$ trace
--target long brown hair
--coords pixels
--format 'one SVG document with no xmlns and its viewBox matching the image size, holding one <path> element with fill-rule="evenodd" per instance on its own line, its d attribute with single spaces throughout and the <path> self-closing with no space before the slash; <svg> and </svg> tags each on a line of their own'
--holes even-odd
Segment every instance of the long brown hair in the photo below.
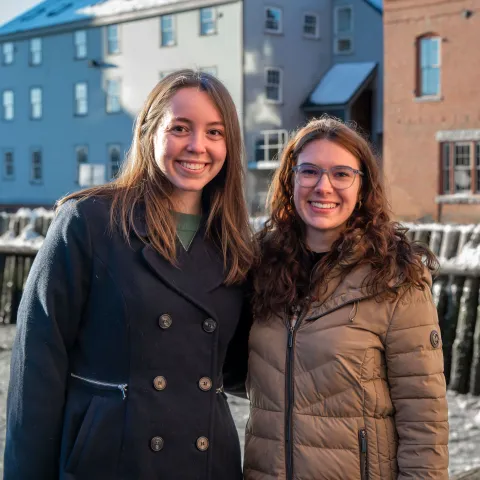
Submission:
<svg viewBox="0 0 480 480">
<path fill-rule="evenodd" d="M 255 256 L 247 208 L 244 198 L 244 150 L 239 122 L 234 103 L 226 87 L 212 75 L 187 69 L 172 73 L 160 81 L 150 93 L 136 119 L 132 144 L 118 177 L 109 184 L 94 187 L 70 194 L 59 201 L 58 206 L 70 199 L 83 199 L 93 196 L 107 196 L 112 199 L 111 218 L 111 228 L 119 227 L 127 242 L 132 229 L 140 236 L 133 221 L 135 213 L 140 205 L 144 208 L 146 225 L 149 241 L 160 254 L 174 264 L 176 257 L 176 229 L 171 198 L 172 185 L 157 166 L 154 156 L 154 136 L 175 93 L 184 88 L 194 87 L 206 92 L 222 116 L 225 126 L 225 138 L 227 150 L 227 158 L 220 172 L 202 191 L 203 210 L 208 212 L 206 223 L 206 235 L 217 243 L 222 252 L 225 266 L 227 270 L 226 283 L 231 284 L 244 280 Z"/>
<path fill-rule="evenodd" d="M 374 296 L 396 298 L 400 286 L 423 288 L 424 261 L 429 271 L 434 271 L 438 265 L 435 257 L 426 246 L 410 242 L 406 236 L 406 229 L 391 220 L 388 204 L 382 183 L 382 177 L 374 154 L 369 144 L 356 129 L 326 115 L 318 119 L 314 119 L 294 134 L 282 153 L 279 167 L 274 176 L 269 193 L 269 218 L 258 236 L 262 247 L 262 256 L 258 266 L 253 273 L 253 299 L 255 315 L 259 318 L 266 318 L 269 313 L 281 311 L 286 306 L 298 303 L 298 285 L 320 287 L 325 292 L 333 274 L 344 276 L 361 264 L 371 265 L 371 273 L 365 280 L 365 285 Z M 344 231 L 311 273 L 304 267 L 309 254 L 305 241 L 305 226 L 295 209 L 292 198 L 294 189 L 292 167 L 296 165 L 300 153 L 307 144 L 318 139 L 327 139 L 344 148 L 359 160 L 363 174 L 359 195 L 361 201 L 348 220 Z"/>
</svg>

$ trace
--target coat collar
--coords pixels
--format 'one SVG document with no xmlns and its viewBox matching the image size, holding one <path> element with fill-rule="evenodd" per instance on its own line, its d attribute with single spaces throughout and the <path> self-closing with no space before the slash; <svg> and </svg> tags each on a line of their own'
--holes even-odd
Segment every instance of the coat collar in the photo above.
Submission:
<svg viewBox="0 0 480 480">
<path fill-rule="evenodd" d="M 206 237 L 205 221 L 203 221 L 191 244 L 188 252 L 185 251 L 181 243 L 177 240 L 177 265 L 173 265 L 155 250 L 149 242 L 143 208 L 139 207 L 134 215 L 134 232 L 146 243 L 142 250 L 142 256 L 148 265 L 160 279 L 170 288 L 206 312 L 210 316 L 216 319 L 217 315 L 208 294 L 223 283 L 225 279 L 225 274 L 222 256 L 211 240 Z"/>
</svg>

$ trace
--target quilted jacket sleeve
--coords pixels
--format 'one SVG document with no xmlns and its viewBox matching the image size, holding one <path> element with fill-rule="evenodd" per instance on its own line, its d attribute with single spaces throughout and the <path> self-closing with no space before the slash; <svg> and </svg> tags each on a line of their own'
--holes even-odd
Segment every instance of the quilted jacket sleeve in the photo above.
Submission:
<svg viewBox="0 0 480 480">
<path fill-rule="evenodd" d="M 395 410 L 395 419 L 399 440 L 397 456 L 399 471 L 398 479 L 425 479 L 448 480 L 448 413 L 446 397 L 446 386 L 443 371 L 443 359 L 441 339 L 436 310 L 428 285 L 424 291 L 414 288 L 407 290 L 399 299 L 393 313 L 385 341 L 388 380 L 391 388 L 391 396 Z"/>
</svg>

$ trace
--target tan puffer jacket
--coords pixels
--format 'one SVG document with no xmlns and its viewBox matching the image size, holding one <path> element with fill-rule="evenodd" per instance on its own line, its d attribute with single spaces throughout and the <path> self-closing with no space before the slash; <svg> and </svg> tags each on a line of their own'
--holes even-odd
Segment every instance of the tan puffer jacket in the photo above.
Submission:
<svg viewBox="0 0 480 480">
<path fill-rule="evenodd" d="M 289 319 L 276 316 L 268 322 L 255 321 L 250 333 L 247 390 L 251 403 L 250 419 L 247 423 L 244 468 L 244 478 L 248 480 L 339 480 L 448 479 L 448 419 L 441 339 L 436 310 L 428 287 L 423 291 L 413 288 L 403 292 L 394 302 L 377 302 L 360 286 L 368 270 L 361 266 L 342 281 L 332 282 L 326 295 L 297 320 L 294 328 L 288 327 Z M 431 286 L 430 274 L 426 273 L 425 284 Z"/>
</svg>

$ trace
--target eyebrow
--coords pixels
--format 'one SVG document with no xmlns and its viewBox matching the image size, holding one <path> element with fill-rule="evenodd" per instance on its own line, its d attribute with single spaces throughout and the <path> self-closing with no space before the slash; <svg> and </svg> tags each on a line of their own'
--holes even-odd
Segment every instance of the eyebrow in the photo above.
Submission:
<svg viewBox="0 0 480 480">
<path fill-rule="evenodd" d="M 175 117 L 174 116 L 173 121 L 177 121 L 186 123 L 191 124 L 193 123 L 193 121 L 185 117 Z M 209 126 L 220 126 L 225 127 L 225 126 L 224 122 L 220 121 L 213 121 L 215 122 L 210 122 L 206 125 Z"/>
<path fill-rule="evenodd" d="M 303 162 L 305 163 L 298 164 L 299 166 L 303 165 L 312 166 L 317 168 L 319 169 L 323 168 L 315 164 L 307 162 Z M 350 168 L 354 170 L 356 170 L 357 169 L 348 165 L 334 165 L 331 167 L 339 167 Z"/>
</svg>

